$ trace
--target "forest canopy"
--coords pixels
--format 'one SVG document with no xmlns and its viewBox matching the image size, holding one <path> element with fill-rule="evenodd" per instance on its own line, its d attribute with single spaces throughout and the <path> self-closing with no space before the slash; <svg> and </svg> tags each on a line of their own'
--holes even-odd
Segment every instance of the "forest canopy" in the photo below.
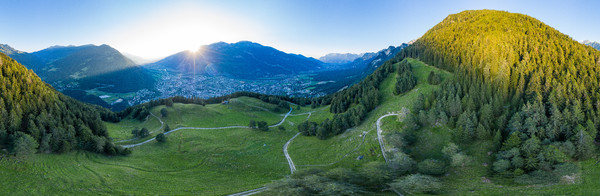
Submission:
<svg viewBox="0 0 600 196">
<path fill-rule="evenodd" d="M 95 108 L 75 100 L 58 92 L 44 82 L 33 72 L 4 54 L 0 54 L 0 148 L 6 149 L 13 154 L 20 155 L 22 151 L 31 152 L 58 153 L 66 152 L 75 149 L 83 149 L 95 152 L 114 154 L 123 153 L 123 149 L 112 144 L 108 138 L 108 132 Z"/>
<path fill-rule="evenodd" d="M 426 63 L 454 72 L 458 79 L 454 81 L 446 81 L 442 86 L 441 90 L 433 94 L 429 100 L 435 100 L 428 108 L 422 108 L 436 115 L 438 119 L 446 118 L 450 127 L 455 128 L 455 136 L 457 140 L 466 143 L 478 139 L 493 139 L 497 147 L 496 161 L 493 165 L 494 171 L 501 173 L 513 173 L 517 175 L 539 170 L 550 171 L 567 161 L 572 159 L 583 160 L 590 158 L 595 150 L 594 142 L 600 123 L 600 52 L 575 40 L 534 18 L 525 15 L 491 10 L 480 10 L 476 11 L 466 11 L 449 16 L 431 29 L 412 45 L 401 52 L 398 56 L 417 58 Z"/>
</svg>

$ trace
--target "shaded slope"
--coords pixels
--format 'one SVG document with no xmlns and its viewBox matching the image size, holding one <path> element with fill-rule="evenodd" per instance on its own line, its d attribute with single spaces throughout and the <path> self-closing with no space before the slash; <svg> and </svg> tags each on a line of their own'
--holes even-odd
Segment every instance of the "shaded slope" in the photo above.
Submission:
<svg viewBox="0 0 600 196">
<path fill-rule="evenodd" d="M 80 79 L 83 78 L 121 70 L 135 66 L 133 62 L 125 57 L 116 50 L 107 45 L 103 45 L 99 46 L 86 46 L 70 48 L 72 50 L 61 51 L 62 53 L 41 53 L 45 55 L 37 54 L 41 57 L 45 57 L 48 62 L 48 66 L 44 69 L 48 72 L 41 72 L 40 75 L 47 81 L 52 82 L 62 80 Z M 58 58 L 55 61 L 54 58 Z"/>
<path fill-rule="evenodd" d="M 14 151 L 15 141 L 27 135 L 31 136 L 39 145 L 39 152 L 63 152 L 79 148 L 100 152 L 115 153 L 115 148 L 109 141 L 107 131 L 98 114 L 94 108 L 74 100 L 57 92 L 42 81 L 33 71 L 29 70 L 4 54 L 0 54 L 0 105 L 0 145 Z"/>
</svg>

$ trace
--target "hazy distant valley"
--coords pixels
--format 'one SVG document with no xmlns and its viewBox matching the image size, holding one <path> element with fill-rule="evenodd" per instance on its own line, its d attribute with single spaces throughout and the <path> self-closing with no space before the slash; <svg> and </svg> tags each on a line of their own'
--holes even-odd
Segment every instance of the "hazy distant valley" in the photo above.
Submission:
<svg viewBox="0 0 600 196">
<path fill-rule="evenodd" d="M 284 53 L 273 48 L 246 41 L 231 44 L 221 42 L 205 46 L 196 52 L 184 51 L 147 64 L 137 65 L 124 55 L 107 45 L 97 46 L 92 45 L 76 46 L 54 46 L 37 52 L 29 53 L 19 51 L 7 45 L 2 45 L 1 50 L 29 68 L 58 90 L 79 100 L 119 111 L 127 107 L 157 99 L 176 96 L 206 98 L 216 97 L 242 91 L 297 97 L 317 97 L 338 91 L 360 80 L 408 45 L 397 47 L 390 47 L 374 53 L 354 54 L 329 54 L 322 61 L 298 55 Z"/>
</svg>

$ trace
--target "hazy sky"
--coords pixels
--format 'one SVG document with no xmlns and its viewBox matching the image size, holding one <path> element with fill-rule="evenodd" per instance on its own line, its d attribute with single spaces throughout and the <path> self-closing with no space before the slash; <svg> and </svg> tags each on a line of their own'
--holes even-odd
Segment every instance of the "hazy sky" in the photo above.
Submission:
<svg viewBox="0 0 600 196">
<path fill-rule="evenodd" d="M 447 15 L 470 9 L 495 9 L 526 14 L 534 17 L 579 41 L 588 40 L 600 41 L 600 3 L 596 1 L 580 1 L 576 0 L 562 1 L 531 1 L 525 0 L 503 1 L 458 1 L 392 0 L 388 1 L 368 0 L 223 0 L 201 1 L 109 0 L 0 0 L 0 43 L 8 44 L 17 49 L 29 52 L 40 50 L 53 45 L 109 44 L 120 51 L 147 58 L 160 58 L 183 50 L 196 49 L 201 46 L 220 41 L 231 42 L 246 40 L 274 47 L 285 52 L 317 57 L 333 52 L 344 53 L 359 53 L 379 50 L 391 45 L 397 45 L 418 38 L 429 29 L 444 19 Z"/>
</svg>

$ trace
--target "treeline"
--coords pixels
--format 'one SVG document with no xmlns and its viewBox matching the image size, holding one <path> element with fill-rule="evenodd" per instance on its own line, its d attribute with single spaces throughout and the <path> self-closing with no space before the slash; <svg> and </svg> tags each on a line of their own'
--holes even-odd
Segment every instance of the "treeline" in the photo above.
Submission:
<svg viewBox="0 0 600 196">
<path fill-rule="evenodd" d="M 203 105 L 221 103 L 230 99 L 245 96 L 259 99 L 264 102 L 274 104 L 283 109 L 289 109 L 289 102 L 304 106 L 311 103 L 314 99 L 299 97 L 292 97 L 273 95 L 266 95 L 252 92 L 240 91 L 242 92 L 237 92 L 227 95 L 205 99 L 194 97 L 187 98 L 182 96 L 178 96 L 162 99 L 155 100 L 129 107 L 120 112 L 112 112 L 109 110 L 98 107 L 102 120 L 112 122 L 118 122 L 131 114 L 134 119 L 141 120 L 149 115 L 150 115 L 150 109 L 156 106 L 162 105 L 171 106 L 175 103 L 192 104 Z M 323 97 L 318 99 L 324 99 Z"/>
<path fill-rule="evenodd" d="M 365 117 L 367 113 L 376 107 L 379 103 L 379 84 L 386 78 L 388 74 L 394 72 L 394 64 L 400 61 L 397 57 L 386 62 L 373 73 L 360 82 L 350 87 L 332 95 L 330 112 L 335 114 L 332 119 L 326 119 L 319 124 L 307 121 L 302 123 L 297 126 L 299 132 L 306 136 L 316 136 L 320 139 L 326 139 L 331 136 L 343 133 L 347 129 L 358 125 Z M 319 99 L 324 103 L 328 100 L 326 96 Z"/>
<path fill-rule="evenodd" d="M 441 90 L 424 99 L 422 104 L 415 104 L 414 117 L 421 126 L 434 126 L 445 124 L 455 129 L 454 136 L 461 144 L 467 144 L 474 140 L 492 139 L 497 147 L 496 160 L 493 165 L 493 170 L 504 175 L 525 176 L 546 173 L 573 159 L 584 160 L 594 155 L 596 150 L 594 143 L 600 123 L 600 52 L 587 47 L 533 18 L 524 15 L 498 11 L 485 10 L 481 11 L 466 11 L 450 16 L 429 31 L 415 43 L 401 52 L 399 56 L 417 58 L 426 63 L 454 72 L 458 79 L 443 84 Z"/>
<path fill-rule="evenodd" d="M 114 145 L 108 138 L 108 133 L 97 111 L 91 106 L 77 101 L 58 92 L 42 81 L 37 75 L 4 54 L 0 54 L 0 148 L 5 148 L 11 153 L 24 156 L 35 152 L 50 153 L 61 153 L 76 149 L 82 149 L 111 155 L 128 153 L 128 151 Z"/>
</svg>

